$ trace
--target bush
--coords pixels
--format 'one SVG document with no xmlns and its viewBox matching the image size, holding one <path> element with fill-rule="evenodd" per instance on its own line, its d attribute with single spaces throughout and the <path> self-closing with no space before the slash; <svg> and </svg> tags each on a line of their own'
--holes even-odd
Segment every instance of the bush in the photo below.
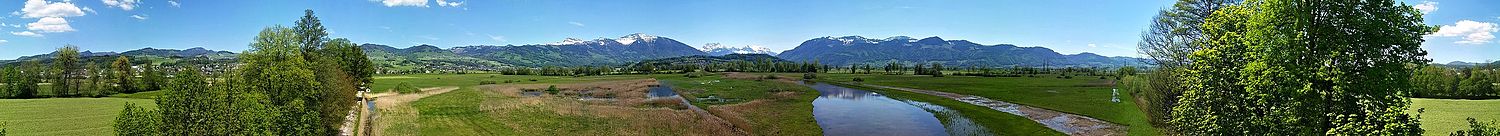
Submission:
<svg viewBox="0 0 1500 136">
<path fill-rule="evenodd" d="M 762 79 L 776 79 L 779 78 L 773 75 L 766 75 L 762 77 L 764 78 Z"/>
<path fill-rule="evenodd" d="M 861 78 L 856 78 L 858 77 L 854 78 L 853 77 L 853 81 L 857 82 L 861 82 L 865 81 Z"/>
<path fill-rule="evenodd" d="M 497 82 L 495 81 L 482 81 L 481 80 L 480 85 L 484 85 L 497 84 Z"/>
<path fill-rule="evenodd" d="M 551 94 L 555 95 L 559 93 L 561 91 L 554 85 L 550 85 L 545 91 Z"/>
<path fill-rule="evenodd" d="M 816 79 L 816 74 L 814 73 L 805 73 L 802 78 L 805 79 Z"/>
<path fill-rule="evenodd" d="M 1470 129 L 1466 130 L 1460 130 L 1452 133 L 1449 135 L 1456 136 L 1500 136 L 1500 127 L 1494 122 L 1480 122 L 1473 118 L 1467 118 L 1469 125 Z"/>
<path fill-rule="evenodd" d="M 399 83 L 395 88 L 395 92 L 396 91 L 399 93 L 412 93 L 420 91 L 421 90 L 417 88 L 408 84 L 409 83 L 401 82 L 403 83 Z"/>
</svg>

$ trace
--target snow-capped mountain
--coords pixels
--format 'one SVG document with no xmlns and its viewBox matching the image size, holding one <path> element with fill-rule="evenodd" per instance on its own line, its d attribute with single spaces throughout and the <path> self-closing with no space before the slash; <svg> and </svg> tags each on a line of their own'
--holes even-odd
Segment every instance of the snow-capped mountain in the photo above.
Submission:
<svg viewBox="0 0 1500 136">
<path fill-rule="evenodd" d="M 702 50 L 712 56 L 721 56 L 729 54 L 765 54 L 769 55 L 774 56 L 778 54 L 778 52 L 770 50 L 770 49 L 765 47 L 759 46 L 750 45 L 742 47 L 727 47 L 722 45 L 718 43 L 709 43 L 702 46 Z"/>
</svg>

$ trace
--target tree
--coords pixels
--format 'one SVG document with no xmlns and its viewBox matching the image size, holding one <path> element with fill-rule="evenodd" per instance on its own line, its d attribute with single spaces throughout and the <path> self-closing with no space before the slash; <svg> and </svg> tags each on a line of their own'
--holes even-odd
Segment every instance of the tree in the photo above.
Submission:
<svg viewBox="0 0 1500 136">
<path fill-rule="evenodd" d="M 156 112 L 139 107 L 132 103 L 126 103 L 125 108 L 118 115 L 113 125 L 116 135 L 125 136 L 147 136 L 160 135 L 160 133 L 163 129 L 156 127 L 162 124 L 160 118 Z"/>
<path fill-rule="evenodd" d="M 929 70 L 933 72 L 927 72 L 927 74 L 932 74 L 933 77 L 943 77 L 943 64 L 941 63 L 932 63 L 932 68 L 933 69 Z"/>
<path fill-rule="evenodd" d="M 1449 135 L 1456 136 L 1495 136 L 1500 135 L 1500 125 L 1494 122 L 1482 122 L 1478 121 L 1474 118 L 1468 118 L 1466 119 L 1469 124 L 1469 129 L 1465 130 L 1460 130 L 1452 133 Z"/>
<path fill-rule="evenodd" d="M 1137 72 L 1136 68 L 1132 66 L 1127 66 L 1123 67 L 1120 67 L 1119 70 L 1115 71 L 1117 72 L 1115 77 L 1116 77 L 1118 81 L 1120 79 L 1127 76 L 1132 76 L 1136 74 Z"/>
<path fill-rule="evenodd" d="M 1176 131 L 1188 135 L 1414 135 L 1422 133 L 1415 117 L 1406 114 L 1409 102 L 1410 86 L 1407 79 L 1412 71 L 1407 65 L 1427 63 L 1426 52 L 1419 48 L 1423 41 L 1421 36 L 1434 30 L 1422 23 L 1421 13 L 1407 5 L 1395 5 L 1390 0 L 1358 1 L 1331 1 L 1311 2 L 1288 0 L 1259 0 L 1223 8 L 1213 14 L 1203 25 L 1204 31 L 1209 40 L 1190 56 L 1191 63 L 1187 75 L 1188 90 L 1172 113 Z"/>
<path fill-rule="evenodd" d="M 290 31 L 294 31 L 293 37 L 296 38 L 295 41 L 301 48 L 301 56 L 306 60 L 312 60 L 317 57 L 320 49 L 323 48 L 324 41 L 327 41 L 326 37 L 328 34 L 322 25 L 320 20 L 315 16 L 313 11 L 309 9 L 303 11 L 305 13 L 295 24 L 297 25 Z"/>
<path fill-rule="evenodd" d="M 71 45 L 66 45 L 63 47 L 57 49 L 56 54 L 52 63 L 53 76 L 52 85 L 52 91 L 54 96 L 63 97 L 73 96 L 79 89 L 78 81 L 74 80 L 82 75 L 82 66 L 79 65 L 79 56 L 78 47 Z"/>
<path fill-rule="evenodd" d="M 1141 41 L 1138 45 L 1138 52 L 1147 59 L 1146 63 L 1158 66 L 1150 78 L 1143 78 L 1150 84 L 1148 89 L 1144 89 L 1145 92 L 1162 98 L 1147 100 L 1161 105 L 1151 106 L 1154 110 L 1146 110 L 1162 112 L 1146 114 L 1165 115 L 1170 114 L 1170 108 L 1176 104 L 1177 97 L 1186 89 L 1182 86 L 1184 79 L 1180 74 L 1185 73 L 1185 69 L 1194 62 L 1190 59 L 1190 54 L 1203 48 L 1202 44 L 1207 44 L 1202 25 L 1206 19 L 1221 8 L 1236 3 L 1241 0 L 1179 0 L 1172 7 L 1161 10 L 1154 18 L 1148 29 L 1141 34 Z M 1158 126 L 1171 126 L 1166 124 L 1166 118 L 1155 118 L 1151 121 Z"/>
<path fill-rule="evenodd" d="M 81 84 L 87 88 L 79 90 L 79 95 L 83 95 L 91 97 L 100 97 L 105 95 L 110 91 L 114 90 L 112 85 L 108 84 L 111 81 L 104 81 L 112 78 L 103 76 L 112 76 L 110 73 L 109 75 L 106 69 L 94 62 L 89 62 L 85 65 L 88 67 L 85 71 L 85 83 Z"/>
<path fill-rule="evenodd" d="M 132 93 L 136 92 L 137 87 L 135 87 L 134 75 L 134 71 L 130 63 L 130 61 L 127 57 L 122 55 L 115 60 L 110 67 L 114 70 L 111 74 L 114 78 L 110 81 L 113 81 L 112 84 L 116 85 L 113 90 L 116 92 L 125 93 Z"/>
<path fill-rule="evenodd" d="M 163 84 L 167 82 L 164 76 L 155 65 L 150 62 L 146 62 L 140 67 L 142 71 L 141 73 L 142 80 L 138 86 L 140 91 L 146 91 L 161 90 Z"/>
</svg>

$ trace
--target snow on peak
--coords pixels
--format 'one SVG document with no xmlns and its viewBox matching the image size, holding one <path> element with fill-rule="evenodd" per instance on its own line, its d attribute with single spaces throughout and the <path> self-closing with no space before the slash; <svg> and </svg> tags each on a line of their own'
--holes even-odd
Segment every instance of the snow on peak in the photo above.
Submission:
<svg viewBox="0 0 1500 136">
<path fill-rule="evenodd" d="M 754 45 L 749 45 L 741 47 L 732 47 L 724 46 L 718 43 L 708 43 L 702 47 L 704 51 L 716 56 L 728 54 L 761 54 L 776 55 L 778 52 L 770 49 L 766 47 Z"/>
<path fill-rule="evenodd" d="M 728 47 L 723 46 L 719 43 L 708 43 L 701 47 L 703 51 L 711 51 L 711 50 L 727 48 Z"/>
<path fill-rule="evenodd" d="M 547 45 L 567 45 L 580 44 L 586 42 L 585 40 L 574 38 L 567 38 L 562 41 L 559 42 L 546 44 Z"/>
<path fill-rule="evenodd" d="M 627 45 L 635 42 L 636 41 L 640 41 L 651 42 L 655 40 L 659 36 L 655 36 L 642 33 L 635 33 L 633 34 L 628 35 L 618 38 L 620 39 L 614 39 L 618 42 L 622 44 L 626 44 Z"/>
</svg>

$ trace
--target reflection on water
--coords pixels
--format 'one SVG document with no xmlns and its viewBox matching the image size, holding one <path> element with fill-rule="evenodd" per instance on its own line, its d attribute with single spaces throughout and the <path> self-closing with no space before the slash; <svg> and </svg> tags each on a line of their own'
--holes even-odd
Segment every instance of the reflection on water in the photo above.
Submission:
<svg viewBox="0 0 1500 136">
<path fill-rule="evenodd" d="M 659 81 L 658 80 L 659 84 L 658 86 L 650 87 L 648 93 L 648 97 L 656 98 L 657 97 L 666 97 L 677 96 L 678 94 L 674 92 L 669 84 L 664 81 Z"/>
<path fill-rule="evenodd" d="M 898 135 L 902 136 L 917 135 L 925 136 L 944 135 L 990 135 L 987 130 L 974 124 L 966 118 L 944 107 L 915 101 L 904 101 L 889 98 L 873 92 L 836 86 L 822 83 L 810 85 L 822 94 L 813 102 L 815 119 L 823 130 L 825 135 L 837 136 L 856 135 L 862 136 L 871 135 Z M 943 120 L 933 114 L 943 115 Z M 944 122 L 948 122 L 949 126 L 945 127 Z"/>
</svg>

